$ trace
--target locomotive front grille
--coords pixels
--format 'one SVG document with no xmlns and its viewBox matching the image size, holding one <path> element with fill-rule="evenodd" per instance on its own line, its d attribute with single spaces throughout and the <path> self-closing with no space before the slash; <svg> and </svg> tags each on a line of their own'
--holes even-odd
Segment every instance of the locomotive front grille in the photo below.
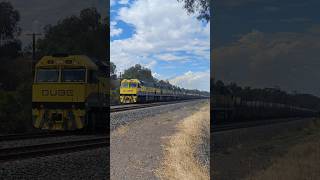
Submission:
<svg viewBox="0 0 320 180">
<path fill-rule="evenodd" d="M 46 103 L 35 102 L 31 105 L 33 105 L 33 124 L 35 128 L 50 130 L 69 130 L 82 129 L 85 125 L 84 117 L 86 113 L 85 107 L 85 103 L 54 103 L 50 102 L 50 103 L 46 102 Z"/>
<path fill-rule="evenodd" d="M 52 119 L 51 117 L 52 121 L 57 122 L 62 122 L 63 121 L 63 117 L 62 113 L 52 113 Z"/>
</svg>

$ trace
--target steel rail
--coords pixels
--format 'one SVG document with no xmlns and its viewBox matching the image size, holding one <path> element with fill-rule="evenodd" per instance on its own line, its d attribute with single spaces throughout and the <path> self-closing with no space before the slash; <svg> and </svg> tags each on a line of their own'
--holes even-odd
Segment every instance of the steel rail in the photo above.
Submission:
<svg viewBox="0 0 320 180">
<path fill-rule="evenodd" d="M 4 148 L 0 149 L 0 161 L 18 160 L 22 159 L 40 157 L 58 154 L 60 154 L 79 151 L 104 147 L 108 146 L 108 138 L 109 137 L 106 136 L 102 137 L 88 139 L 68 141 L 52 143 L 42 144 L 23 146 Z"/>
<path fill-rule="evenodd" d="M 198 99 L 188 99 L 190 100 L 173 101 L 159 102 L 153 103 L 139 104 L 135 104 L 130 106 L 126 105 L 122 105 L 110 107 L 110 111 L 111 113 L 113 112 L 117 112 L 131 110 L 146 108 L 150 107 L 154 107 L 164 105 L 174 104 L 186 102 L 194 100 L 200 100 Z M 121 107 L 122 106 L 124 107 Z"/>
<path fill-rule="evenodd" d="M 32 139 L 40 138 L 57 137 L 63 136 L 78 135 L 87 135 L 83 133 L 82 134 L 77 132 L 65 131 L 61 131 L 63 132 L 46 132 L 28 133 L 11 134 L 5 135 L 1 135 L 0 138 L 0 142 L 3 141 L 10 141 L 17 140 Z"/>
<path fill-rule="evenodd" d="M 233 130 L 246 128 L 253 127 L 263 126 L 276 124 L 281 123 L 286 123 L 295 121 L 300 120 L 307 120 L 304 118 L 289 118 L 285 119 L 277 119 L 269 120 L 251 121 L 238 123 L 234 123 L 218 125 L 212 127 L 212 131 L 213 133 L 227 131 Z M 313 118 L 309 118 L 307 119 L 313 120 Z"/>
</svg>

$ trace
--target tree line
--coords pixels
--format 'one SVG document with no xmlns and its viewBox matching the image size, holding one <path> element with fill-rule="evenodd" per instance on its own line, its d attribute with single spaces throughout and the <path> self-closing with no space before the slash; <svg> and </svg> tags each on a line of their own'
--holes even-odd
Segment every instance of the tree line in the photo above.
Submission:
<svg viewBox="0 0 320 180">
<path fill-rule="evenodd" d="M 213 83 L 213 94 L 216 95 L 234 96 L 241 97 L 241 99 L 251 101 L 260 101 L 285 104 L 292 105 L 301 107 L 320 110 L 320 98 L 316 96 L 309 94 L 304 94 L 296 92 L 289 93 L 283 90 L 278 87 L 266 88 L 254 88 L 246 86 L 247 87 L 242 87 L 234 83 L 225 84 L 220 80 Z"/>
<path fill-rule="evenodd" d="M 39 39 L 37 43 L 38 54 L 40 58 L 41 56 L 59 53 L 68 54 L 84 54 L 91 57 L 107 62 L 107 57 L 109 57 L 109 43 L 107 43 L 109 40 L 109 22 L 107 17 L 101 17 L 96 8 L 86 8 L 81 11 L 79 16 L 74 15 L 60 20 L 58 22 L 56 25 L 49 25 L 45 26 L 44 31 L 44 38 Z"/>
</svg>

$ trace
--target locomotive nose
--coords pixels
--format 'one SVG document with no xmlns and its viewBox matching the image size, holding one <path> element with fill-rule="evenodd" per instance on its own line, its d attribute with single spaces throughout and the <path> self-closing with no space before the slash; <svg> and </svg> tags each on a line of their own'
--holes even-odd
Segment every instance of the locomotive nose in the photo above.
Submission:
<svg viewBox="0 0 320 180">
<path fill-rule="evenodd" d="M 63 117 L 62 113 L 55 112 L 53 113 L 52 114 L 51 118 L 53 122 L 58 122 L 63 121 Z"/>
</svg>

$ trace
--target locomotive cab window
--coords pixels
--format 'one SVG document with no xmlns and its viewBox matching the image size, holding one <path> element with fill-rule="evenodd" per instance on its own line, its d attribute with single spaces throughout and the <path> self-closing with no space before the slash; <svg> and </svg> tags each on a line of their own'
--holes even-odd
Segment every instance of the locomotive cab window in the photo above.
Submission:
<svg viewBox="0 0 320 180">
<path fill-rule="evenodd" d="M 135 83 L 130 83 L 130 88 L 136 88 L 137 86 L 137 84 Z"/>
<path fill-rule="evenodd" d="M 59 78 L 59 70 L 57 69 L 38 69 L 37 71 L 36 82 L 57 82 Z"/>
<path fill-rule="evenodd" d="M 124 82 L 122 84 L 121 82 L 121 87 L 124 88 L 128 88 L 129 84 L 130 83 Z"/>
<path fill-rule="evenodd" d="M 86 70 L 84 69 L 62 69 L 62 82 L 85 82 L 86 76 Z"/>
</svg>

